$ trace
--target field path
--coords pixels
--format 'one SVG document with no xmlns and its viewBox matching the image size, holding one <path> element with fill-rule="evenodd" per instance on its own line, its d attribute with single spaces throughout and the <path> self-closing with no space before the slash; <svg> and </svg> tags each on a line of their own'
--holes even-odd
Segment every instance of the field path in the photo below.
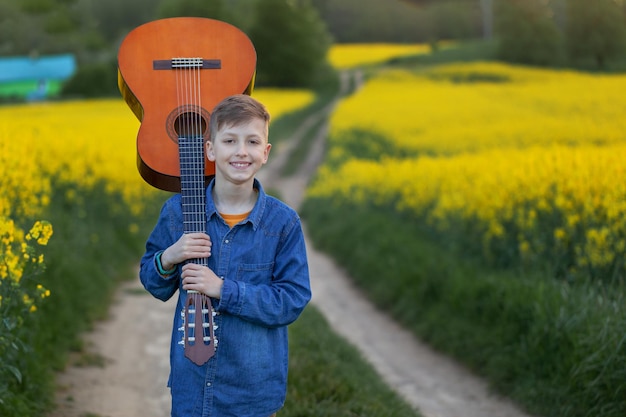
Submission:
<svg viewBox="0 0 626 417">
<path fill-rule="evenodd" d="M 506 400 L 490 394 L 486 384 L 452 360 L 433 351 L 395 323 L 385 314 L 377 310 L 351 283 L 349 277 L 326 255 L 316 250 L 307 237 L 309 262 L 313 292 L 313 304 L 323 313 L 334 330 L 357 347 L 385 381 L 426 417 L 528 417 Z M 84 417 L 89 415 L 107 417 L 168 417 L 170 399 L 166 384 L 168 372 L 169 341 L 174 302 L 161 303 L 149 296 L 135 278 L 119 289 L 108 320 L 97 324 L 92 332 L 85 335 L 85 342 L 95 361 L 104 363 L 100 366 L 81 366 L 71 360 L 67 370 L 58 376 L 57 410 L 48 417 Z M 295 209 L 300 206 L 307 183 L 322 159 L 327 129 L 325 122 L 321 126 L 316 122 L 331 113 L 336 103 L 332 103 L 308 119 L 290 141 L 280 142 L 272 150 L 269 163 L 258 175 L 266 188 L 280 190 L 281 197 Z M 292 177 L 282 178 L 280 173 L 292 150 L 307 131 L 316 126 L 318 130 L 307 160 Z M 357 85 L 360 81 L 359 74 L 354 74 Z"/>
</svg>

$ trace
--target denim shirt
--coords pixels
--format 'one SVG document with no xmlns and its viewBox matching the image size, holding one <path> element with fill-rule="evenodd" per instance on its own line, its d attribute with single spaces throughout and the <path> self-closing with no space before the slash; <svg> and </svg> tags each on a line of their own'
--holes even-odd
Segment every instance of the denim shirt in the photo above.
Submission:
<svg viewBox="0 0 626 417">
<path fill-rule="evenodd" d="M 287 326 L 298 318 L 311 297 L 307 258 L 300 219 L 295 211 L 275 198 L 265 194 L 259 182 L 255 180 L 254 186 L 258 191 L 258 199 L 248 218 L 236 225 L 231 229 L 217 212 L 211 196 L 214 180 L 207 189 L 207 232 L 212 242 L 212 253 L 207 264 L 224 282 L 221 298 L 212 302 L 217 313 L 214 318 L 215 336 L 218 340 L 215 354 L 206 364 L 198 366 L 184 356 L 182 312 L 186 295 L 180 280 L 181 265 L 171 277 L 158 274 L 155 263 L 155 254 L 176 242 L 184 232 L 180 194 L 176 194 L 165 202 L 157 223 L 146 243 L 146 251 L 141 260 L 140 281 L 154 297 L 166 301 L 178 291 L 178 300 L 174 316 L 171 342 L 169 387 L 172 393 L 172 417 L 268 417 L 283 406 L 286 394 L 288 359 Z"/>
</svg>

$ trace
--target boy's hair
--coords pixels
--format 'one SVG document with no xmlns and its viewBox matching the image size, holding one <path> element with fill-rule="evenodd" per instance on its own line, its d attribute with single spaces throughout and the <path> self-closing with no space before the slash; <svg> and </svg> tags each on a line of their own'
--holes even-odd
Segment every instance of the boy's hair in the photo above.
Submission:
<svg viewBox="0 0 626 417">
<path fill-rule="evenodd" d="M 214 108 L 210 118 L 209 135 L 210 142 L 216 137 L 217 133 L 221 128 L 246 123 L 255 118 L 261 119 L 266 123 L 266 127 L 269 125 L 270 115 L 264 105 L 257 100 L 245 94 L 239 94 L 230 96 L 224 99 Z"/>
</svg>

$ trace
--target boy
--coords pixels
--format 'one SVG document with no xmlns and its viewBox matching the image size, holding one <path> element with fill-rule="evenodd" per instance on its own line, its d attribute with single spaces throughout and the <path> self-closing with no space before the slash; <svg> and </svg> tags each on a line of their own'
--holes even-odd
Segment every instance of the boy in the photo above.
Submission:
<svg viewBox="0 0 626 417">
<path fill-rule="evenodd" d="M 146 244 L 146 251 L 141 261 L 140 278 L 143 285 L 154 297 L 165 301 L 179 291 L 173 326 L 170 357 L 171 370 L 168 385 L 172 391 L 172 417 L 272 417 L 283 405 L 286 394 L 288 349 L 287 326 L 298 318 L 311 296 L 307 259 L 300 219 L 294 210 L 278 200 L 265 194 L 255 175 L 267 161 L 271 147 L 268 141 L 269 114 L 261 103 L 246 95 L 236 95 L 225 99 L 215 107 L 211 116 L 209 139 L 206 144 L 206 157 L 215 164 L 215 177 L 206 189 L 207 233 L 184 233 L 180 194 L 173 196 L 164 204 L 157 223 Z M 197 365 L 184 356 L 182 311 L 188 289 L 211 296 L 215 311 L 214 322 L 217 342 L 215 354 L 203 365 Z M 184 261 L 208 257 L 208 267 Z"/>
</svg>

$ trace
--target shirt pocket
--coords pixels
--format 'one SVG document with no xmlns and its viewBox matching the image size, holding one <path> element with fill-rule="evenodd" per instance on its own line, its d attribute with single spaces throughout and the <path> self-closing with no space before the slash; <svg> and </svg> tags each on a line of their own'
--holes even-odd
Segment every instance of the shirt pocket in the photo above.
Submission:
<svg viewBox="0 0 626 417">
<path fill-rule="evenodd" d="M 237 269 L 237 280 L 240 281 L 252 284 L 270 284 L 272 280 L 274 262 L 268 262 L 266 263 L 258 263 L 252 264 L 240 263 Z"/>
</svg>

